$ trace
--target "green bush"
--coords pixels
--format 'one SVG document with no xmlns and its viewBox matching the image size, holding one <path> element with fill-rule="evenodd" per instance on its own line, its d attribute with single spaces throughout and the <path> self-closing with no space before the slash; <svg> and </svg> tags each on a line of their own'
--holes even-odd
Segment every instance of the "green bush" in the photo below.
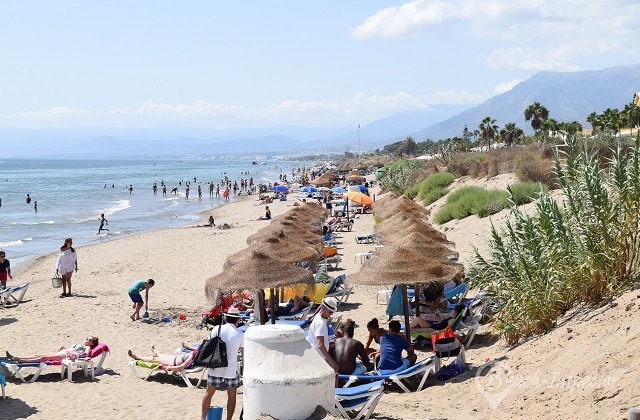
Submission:
<svg viewBox="0 0 640 420">
<path fill-rule="evenodd" d="M 418 183 L 406 189 L 404 195 L 408 198 L 412 200 L 418 195 L 420 188 L 420 183 Z"/>
<path fill-rule="evenodd" d="M 445 188 L 452 183 L 455 179 L 454 175 L 448 172 L 439 172 L 430 175 L 422 181 L 406 189 L 404 195 L 408 198 L 412 200 L 417 197 L 422 200 L 424 205 L 428 205 L 447 194 L 449 189 Z"/>
<path fill-rule="evenodd" d="M 449 189 L 445 187 L 435 187 L 425 194 L 421 196 L 423 204 L 426 206 L 431 204 L 447 194 L 449 193 Z"/>
<path fill-rule="evenodd" d="M 476 186 L 465 186 L 449 194 L 444 206 L 434 216 L 434 222 L 438 224 L 442 224 L 454 219 L 461 219 L 475 214 L 481 217 L 486 217 L 509 207 L 510 201 L 510 193 L 507 191 L 494 189 L 490 190 Z M 535 198 L 541 190 L 546 191 L 546 188 L 537 183 L 518 183 L 510 187 L 511 195 L 511 199 L 518 205 L 524 204 L 530 202 Z"/>
</svg>

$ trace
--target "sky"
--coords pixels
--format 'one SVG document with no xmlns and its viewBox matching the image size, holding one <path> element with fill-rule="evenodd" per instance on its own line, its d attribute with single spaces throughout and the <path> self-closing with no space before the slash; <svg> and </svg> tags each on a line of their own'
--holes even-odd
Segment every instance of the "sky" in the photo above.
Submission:
<svg viewBox="0 0 640 420">
<path fill-rule="evenodd" d="M 100 2 L 7 0 L 0 7 L 0 127 L 40 128 L 95 127 L 145 128 L 172 125 L 218 128 L 284 125 L 319 126 L 356 126 L 403 111 L 426 109 L 437 104 L 478 104 L 541 71 L 597 70 L 618 65 L 640 63 L 640 3 L 635 0 L 481 0 L 361 0 L 312 2 L 259 0 L 158 2 L 145 0 Z"/>
</svg>

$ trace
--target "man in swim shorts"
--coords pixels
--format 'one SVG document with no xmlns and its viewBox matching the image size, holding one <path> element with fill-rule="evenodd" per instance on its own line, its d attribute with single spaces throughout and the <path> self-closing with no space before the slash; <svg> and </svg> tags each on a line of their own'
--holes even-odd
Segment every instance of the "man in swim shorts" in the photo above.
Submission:
<svg viewBox="0 0 640 420">
<path fill-rule="evenodd" d="M 338 373 L 349 375 L 360 375 L 364 374 L 369 370 L 373 370 L 373 365 L 370 361 L 364 347 L 363 343 L 353 338 L 354 332 L 354 327 L 353 323 L 348 321 L 343 325 L 344 336 L 340 338 L 336 339 L 333 351 L 335 360 L 339 366 Z M 361 361 L 356 361 L 358 356 Z"/>
<path fill-rule="evenodd" d="M 139 313 L 144 303 L 146 312 L 148 309 L 148 295 L 149 289 L 155 285 L 155 281 L 152 279 L 148 279 L 147 281 L 141 280 L 137 280 L 130 286 L 128 290 L 129 296 L 133 303 L 134 313 L 130 317 L 133 321 L 141 319 Z M 143 289 L 145 292 L 145 298 L 143 301 L 141 293 Z"/>
<path fill-rule="evenodd" d="M 0 288 L 6 288 L 7 277 L 12 279 L 11 271 L 10 267 L 10 263 L 8 259 L 6 259 L 6 255 L 4 251 L 0 251 Z"/>
</svg>

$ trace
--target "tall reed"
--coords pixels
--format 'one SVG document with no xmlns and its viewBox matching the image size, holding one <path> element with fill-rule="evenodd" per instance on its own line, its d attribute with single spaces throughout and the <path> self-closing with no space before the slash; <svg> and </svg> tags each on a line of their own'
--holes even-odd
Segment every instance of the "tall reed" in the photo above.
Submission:
<svg viewBox="0 0 640 420">
<path fill-rule="evenodd" d="M 533 214 L 529 215 L 518 208 L 510 191 L 511 217 L 500 232 L 492 225 L 488 255 L 484 256 L 476 249 L 469 273 L 472 284 L 483 290 L 496 305 L 495 328 L 511 345 L 523 338 L 548 331 L 554 327 L 557 317 L 578 303 L 597 304 L 618 294 L 627 287 L 640 270 L 639 252 L 640 240 L 640 135 L 632 149 L 626 150 L 619 147 L 613 151 L 606 170 L 601 168 L 595 155 L 579 145 L 579 141 L 573 138 L 555 155 L 555 175 L 563 193 L 560 203 L 545 192 L 541 192 Z"/>
</svg>

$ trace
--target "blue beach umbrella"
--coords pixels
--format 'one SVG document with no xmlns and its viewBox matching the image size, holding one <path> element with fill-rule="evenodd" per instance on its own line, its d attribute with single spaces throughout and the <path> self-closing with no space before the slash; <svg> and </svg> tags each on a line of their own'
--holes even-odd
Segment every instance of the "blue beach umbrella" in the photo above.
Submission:
<svg viewBox="0 0 640 420">
<path fill-rule="evenodd" d="M 289 188 L 287 186 L 283 185 L 278 185 L 272 188 L 274 192 L 280 193 L 288 191 Z"/>
<path fill-rule="evenodd" d="M 338 186 L 331 189 L 331 191 L 335 192 L 336 193 L 346 193 L 344 192 L 348 191 L 343 188 Z"/>
<path fill-rule="evenodd" d="M 356 185 L 356 186 L 360 191 L 361 192 L 368 192 L 368 189 L 362 185 Z"/>
<path fill-rule="evenodd" d="M 315 187 L 311 186 L 305 186 L 298 191 L 306 193 L 312 193 L 317 192 L 317 189 Z"/>
</svg>

